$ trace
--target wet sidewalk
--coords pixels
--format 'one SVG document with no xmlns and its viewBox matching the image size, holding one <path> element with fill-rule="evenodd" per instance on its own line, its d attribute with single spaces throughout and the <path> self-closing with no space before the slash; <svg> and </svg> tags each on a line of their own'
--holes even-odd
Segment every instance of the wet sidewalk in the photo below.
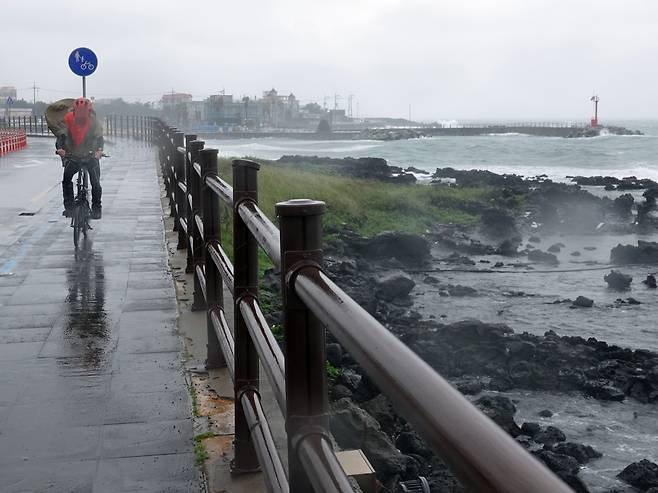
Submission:
<svg viewBox="0 0 658 493">
<path fill-rule="evenodd" d="M 200 476 L 195 464 L 190 400 L 183 371 L 182 343 L 176 331 L 177 304 L 165 246 L 155 150 L 141 144 L 124 141 L 105 149 L 113 156 L 102 163 L 103 219 L 92 223 L 93 229 L 87 242 L 76 255 L 68 220 L 61 217 L 60 191 L 55 188 L 42 208 L 29 220 L 19 240 L 0 251 L 0 452 L 0 489 L 3 493 L 26 492 L 200 492 Z M 43 159 L 54 159 L 51 148 Z"/>
</svg>

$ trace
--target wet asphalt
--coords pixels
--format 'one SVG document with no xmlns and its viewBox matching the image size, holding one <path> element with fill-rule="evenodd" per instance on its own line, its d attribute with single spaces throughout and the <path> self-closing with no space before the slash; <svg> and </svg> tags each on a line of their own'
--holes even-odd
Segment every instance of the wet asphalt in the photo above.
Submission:
<svg viewBox="0 0 658 493">
<path fill-rule="evenodd" d="M 102 162 L 103 219 L 92 223 L 94 230 L 76 253 L 69 221 L 61 216 L 60 169 L 48 141 L 33 140 L 27 150 L 0 159 L 0 244 L 0 492 L 199 492 L 200 476 L 195 464 L 190 402 L 183 371 L 182 343 L 176 332 L 177 304 L 165 246 L 155 150 L 141 143 L 124 141 L 105 147 L 112 157 Z M 34 216 L 18 216 L 28 208 Z"/>
</svg>

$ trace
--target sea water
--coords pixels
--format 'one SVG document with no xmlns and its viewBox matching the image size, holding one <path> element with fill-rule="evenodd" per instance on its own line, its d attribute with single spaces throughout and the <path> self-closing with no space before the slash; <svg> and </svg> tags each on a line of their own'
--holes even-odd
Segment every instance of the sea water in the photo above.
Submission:
<svg viewBox="0 0 658 493">
<path fill-rule="evenodd" d="M 602 135 L 598 137 L 569 139 L 560 137 L 538 137 L 516 133 L 487 135 L 468 137 L 459 136 L 437 137 L 392 141 L 352 140 L 331 141 L 323 140 L 301 140 L 278 138 L 222 140 L 207 140 L 207 146 L 219 148 L 221 157 L 242 157 L 247 156 L 263 159 L 277 159 L 284 155 L 313 155 L 333 157 L 382 157 L 392 165 L 404 167 L 412 166 L 433 173 L 437 168 L 450 167 L 458 169 L 486 169 L 498 173 L 515 173 L 530 177 L 544 174 L 555 180 L 564 181 L 566 176 L 581 175 L 608 175 L 618 177 L 633 176 L 658 180 L 658 121 L 618 121 L 609 123 L 641 131 L 646 135 L 631 136 Z"/>
</svg>

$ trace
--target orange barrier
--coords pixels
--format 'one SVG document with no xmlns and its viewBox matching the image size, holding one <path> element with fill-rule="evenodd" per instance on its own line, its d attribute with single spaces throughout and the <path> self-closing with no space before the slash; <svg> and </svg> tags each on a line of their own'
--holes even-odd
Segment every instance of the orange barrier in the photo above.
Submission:
<svg viewBox="0 0 658 493">
<path fill-rule="evenodd" d="M 19 150 L 27 147 L 27 138 L 24 130 L 14 130 L 0 129 L 0 157 L 11 152 Z"/>
</svg>

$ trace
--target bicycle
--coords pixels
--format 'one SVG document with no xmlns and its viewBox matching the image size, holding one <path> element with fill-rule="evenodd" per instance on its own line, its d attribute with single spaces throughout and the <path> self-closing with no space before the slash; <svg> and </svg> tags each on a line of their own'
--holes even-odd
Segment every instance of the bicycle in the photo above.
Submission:
<svg viewBox="0 0 658 493">
<path fill-rule="evenodd" d="M 79 170 L 77 173 L 76 188 L 76 192 L 71 210 L 71 226 L 73 229 L 73 239 L 74 245 L 77 251 L 79 245 L 80 235 L 81 233 L 86 240 L 88 231 L 93 229 L 89 223 L 91 212 L 91 208 L 89 202 L 89 172 L 87 168 L 91 162 L 89 159 L 82 160 L 82 159 L 66 155 L 63 160 L 65 166 L 73 162 L 79 165 Z M 105 153 L 100 157 L 109 157 Z"/>
</svg>

